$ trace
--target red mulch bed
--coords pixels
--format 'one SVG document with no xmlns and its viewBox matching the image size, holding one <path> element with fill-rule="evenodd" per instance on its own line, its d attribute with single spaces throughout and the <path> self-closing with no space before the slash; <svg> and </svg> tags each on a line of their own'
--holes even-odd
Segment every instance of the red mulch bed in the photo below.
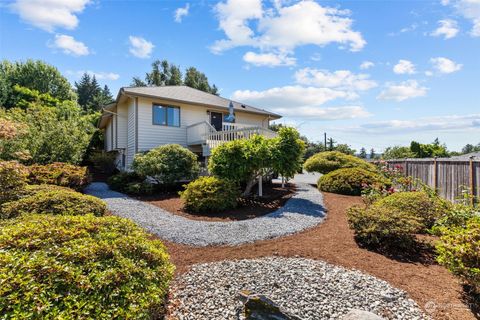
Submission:
<svg viewBox="0 0 480 320">
<path fill-rule="evenodd" d="M 415 257 L 408 259 L 404 257 L 391 257 L 359 247 L 353 238 L 353 232 L 349 229 L 345 213 L 346 209 L 352 205 L 361 203 L 361 199 L 357 197 L 346 196 L 324 193 L 325 204 L 328 211 L 326 221 L 318 226 L 297 234 L 277 239 L 261 241 L 245 245 L 233 247 L 194 247 L 172 243 L 165 241 L 173 263 L 177 266 L 177 274 L 186 272 L 192 264 L 225 260 L 262 257 L 275 255 L 289 257 L 302 257 L 314 259 L 320 259 L 336 265 L 357 269 L 375 276 L 388 282 L 394 286 L 404 290 L 423 308 L 427 306 L 436 306 L 427 313 L 436 319 L 475 319 L 475 315 L 466 305 L 464 294 L 460 281 L 443 267 L 435 263 L 432 259 Z"/>
<path fill-rule="evenodd" d="M 192 213 L 188 212 L 183 209 L 184 201 L 179 197 L 178 192 L 170 192 L 160 193 L 149 196 L 142 196 L 137 198 L 166 210 L 171 213 L 185 217 L 192 220 L 215 221 L 224 221 L 243 220 L 250 219 L 262 216 L 272 212 L 283 206 L 287 200 L 293 196 L 296 188 L 292 185 L 287 184 L 285 188 L 281 188 L 281 184 L 272 183 L 263 185 L 263 197 L 252 196 L 241 200 L 237 208 L 220 212 L 210 213 L 212 212 L 196 213 Z M 253 190 L 253 193 L 256 194 L 257 190 Z"/>
</svg>

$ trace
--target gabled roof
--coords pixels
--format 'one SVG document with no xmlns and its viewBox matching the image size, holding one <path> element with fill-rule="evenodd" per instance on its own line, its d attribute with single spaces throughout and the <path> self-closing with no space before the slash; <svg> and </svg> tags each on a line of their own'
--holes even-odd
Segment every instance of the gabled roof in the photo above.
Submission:
<svg viewBox="0 0 480 320">
<path fill-rule="evenodd" d="M 279 119 L 281 116 L 263 109 L 251 106 L 199 90 L 186 86 L 160 86 L 158 87 L 124 87 L 120 89 L 119 95 L 123 94 L 135 96 L 154 98 L 169 100 L 204 106 L 218 107 L 219 108 L 227 109 L 231 100 L 234 106 L 234 110 L 241 111 L 269 116 L 274 119 Z"/>
<path fill-rule="evenodd" d="M 480 152 L 471 152 L 473 153 L 462 154 L 464 155 L 454 156 L 450 158 L 452 159 L 456 159 L 463 160 L 463 159 L 467 160 L 471 158 L 472 157 L 474 157 L 475 160 L 480 160 Z"/>
</svg>

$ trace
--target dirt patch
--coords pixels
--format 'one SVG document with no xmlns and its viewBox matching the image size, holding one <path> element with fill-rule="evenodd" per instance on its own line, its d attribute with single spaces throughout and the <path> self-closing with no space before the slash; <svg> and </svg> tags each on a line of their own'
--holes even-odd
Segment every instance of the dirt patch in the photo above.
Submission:
<svg viewBox="0 0 480 320">
<path fill-rule="evenodd" d="M 318 226 L 298 234 L 277 239 L 261 241 L 245 245 L 233 247 L 194 247 L 165 242 L 173 262 L 177 267 L 177 274 L 187 271 L 192 264 L 215 261 L 262 257 L 275 255 L 289 257 L 297 256 L 314 259 L 320 259 L 339 266 L 357 269 L 375 276 L 409 293 L 411 297 L 435 319 L 475 319 L 475 315 L 467 306 L 464 299 L 462 286 L 457 278 L 452 275 L 443 267 L 436 264 L 429 259 L 416 261 L 405 261 L 388 257 L 359 247 L 353 237 L 353 233 L 348 227 L 345 211 L 350 205 L 361 203 L 361 198 L 324 193 L 325 202 L 328 212 L 325 222 Z"/>
<path fill-rule="evenodd" d="M 281 184 L 273 183 L 264 185 L 263 192 L 263 197 L 252 196 L 248 198 L 241 199 L 237 208 L 215 213 L 204 212 L 206 213 L 189 213 L 183 209 L 184 201 L 179 197 L 178 192 L 166 192 L 148 196 L 137 197 L 137 199 L 144 201 L 161 208 L 169 212 L 192 220 L 213 221 L 230 221 L 251 219 L 268 214 L 282 207 L 288 199 L 292 197 L 295 191 L 294 185 L 288 185 L 284 188 L 281 188 Z M 252 192 L 256 195 L 256 189 Z"/>
</svg>

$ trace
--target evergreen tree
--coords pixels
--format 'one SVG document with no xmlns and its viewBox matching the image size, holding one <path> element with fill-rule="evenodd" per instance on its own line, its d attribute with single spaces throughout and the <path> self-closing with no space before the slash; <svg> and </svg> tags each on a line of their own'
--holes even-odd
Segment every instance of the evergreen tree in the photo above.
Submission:
<svg viewBox="0 0 480 320">
<path fill-rule="evenodd" d="M 332 138 L 328 138 L 327 143 L 328 148 L 327 146 L 328 151 L 332 151 L 334 150 L 336 141 Z"/>
<path fill-rule="evenodd" d="M 375 149 L 373 148 L 371 148 L 369 158 L 371 159 L 375 159 L 375 155 L 376 157 L 375 153 Z"/>
<path fill-rule="evenodd" d="M 93 77 L 86 73 L 84 73 L 81 78 L 79 82 L 75 82 L 75 86 L 78 97 L 78 104 L 81 106 L 83 110 L 89 113 L 100 110 L 103 106 L 107 104 L 113 100 L 113 97 L 107 85 L 105 85 L 102 89 L 98 83 L 95 76 Z"/>
<path fill-rule="evenodd" d="M 359 155 L 360 158 L 365 159 L 367 157 L 367 153 L 365 148 L 363 146 L 360 150 Z"/>
</svg>

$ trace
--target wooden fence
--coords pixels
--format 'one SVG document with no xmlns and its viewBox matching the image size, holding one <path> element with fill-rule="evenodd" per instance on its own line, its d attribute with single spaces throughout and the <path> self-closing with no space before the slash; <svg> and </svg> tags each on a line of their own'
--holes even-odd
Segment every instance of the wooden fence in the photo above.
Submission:
<svg viewBox="0 0 480 320">
<path fill-rule="evenodd" d="M 411 159 L 389 160 L 387 162 L 390 167 L 398 166 L 402 168 L 404 174 L 420 180 L 432 187 L 435 188 L 440 196 L 451 201 L 461 198 L 462 194 L 462 189 L 468 188 L 470 194 L 478 199 L 480 196 L 480 160 L 464 159 L 460 160 L 454 159 L 443 159 Z"/>
</svg>

